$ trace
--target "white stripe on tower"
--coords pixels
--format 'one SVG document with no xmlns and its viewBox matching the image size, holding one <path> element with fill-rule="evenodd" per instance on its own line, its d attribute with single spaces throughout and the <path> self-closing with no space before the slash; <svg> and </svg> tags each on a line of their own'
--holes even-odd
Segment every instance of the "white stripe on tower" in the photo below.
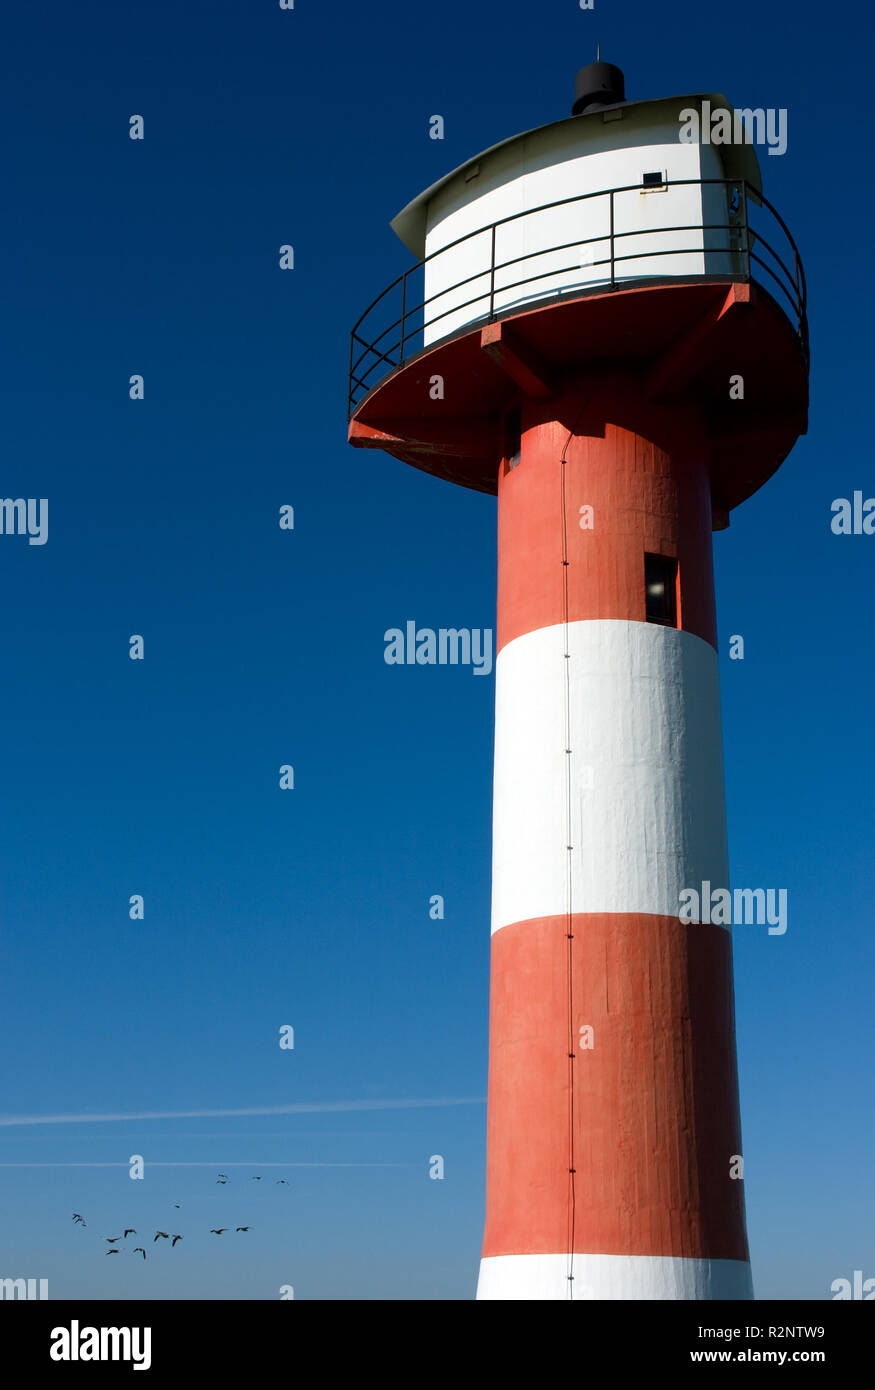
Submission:
<svg viewBox="0 0 875 1390">
<path fill-rule="evenodd" d="M 572 1292 L 568 1288 L 568 1257 L 564 1255 L 523 1255 L 489 1257 L 482 1261 L 477 1293 L 478 1300 L 673 1300 L 745 1300 L 753 1297 L 749 1263 L 740 1261 L 650 1256 L 576 1255 L 573 1263 L 574 1275 Z"/>
<path fill-rule="evenodd" d="M 636 912 L 678 915 L 680 890 L 708 882 L 725 888 L 728 881 L 717 653 L 695 634 L 639 622 L 596 620 L 569 623 L 572 808 L 572 900 L 575 912 Z M 510 923 L 560 914 L 566 910 L 566 818 L 564 724 L 564 627 L 551 625 L 515 639 L 502 649 L 496 661 L 496 717 L 493 826 L 493 932 Z"/>
</svg>

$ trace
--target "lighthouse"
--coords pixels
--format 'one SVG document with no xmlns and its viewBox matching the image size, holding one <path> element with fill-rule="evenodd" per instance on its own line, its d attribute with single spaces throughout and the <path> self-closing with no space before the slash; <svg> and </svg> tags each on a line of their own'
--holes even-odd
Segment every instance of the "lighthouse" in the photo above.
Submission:
<svg viewBox="0 0 875 1390">
<path fill-rule="evenodd" d="M 719 93 L 627 101 L 622 71 L 600 61 L 578 72 L 571 115 L 501 142 L 466 162 L 410 202 L 391 224 L 416 261 L 366 309 L 350 336 L 349 438 L 455 484 L 497 496 L 498 564 L 486 1213 L 479 1299 L 750 1299 L 753 1295 L 746 1228 L 735 1036 L 731 928 L 679 910 L 690 889 L 729 887 L 712 537 L 783 462 L 807 424 L 808 344 L 804 271 L 790 230 L 765 195 L 750 130 Z"/>
</svg>

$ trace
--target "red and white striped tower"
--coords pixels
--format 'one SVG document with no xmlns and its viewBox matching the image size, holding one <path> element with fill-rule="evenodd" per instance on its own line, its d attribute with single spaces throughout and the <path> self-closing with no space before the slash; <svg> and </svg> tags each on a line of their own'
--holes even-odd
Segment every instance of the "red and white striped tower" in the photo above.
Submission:
<svg viewBox="0 0 875 1390">
<path fill-rule="evenodd" d="M 807 421 L 807 352 L 802 271 L 789 232 L 763 197 L 751 144 L 720 146 L 678 139 L 683 112 L 727 105 L 715 94 L 628 104 L 617 68 L 596 63 L 580 73 L 573 117 L 495 146 L 414 200 L 392 225 L 424 262 L 378 299 L 353 331 L 350 440 L 498 497 L 498 602 L 486 1227 L 478 1298 L 740 1299 L 752 1297 L 742 1183 L 734 1174 L 741 1154 L 730 933 L 724 926 L 679 920 L 682 890 L 729 886 L 711 536 L 783 460 Z M 772 233 L 752 226 L 752 203 Z"/>
</svg>

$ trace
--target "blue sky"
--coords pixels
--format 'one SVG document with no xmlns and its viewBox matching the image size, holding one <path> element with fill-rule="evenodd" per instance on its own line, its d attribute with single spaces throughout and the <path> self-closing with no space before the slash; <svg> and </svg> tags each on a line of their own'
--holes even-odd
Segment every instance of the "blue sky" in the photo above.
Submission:
<svg viewBox="0 0 875 1390">
<path fill-rule="evenodd" d="M 299 1298 L 468 1298 L 473 1294 L 483 1221 L 493 682 L 462 668 L 386 666 L 382 633 L 391 626 L 494 626 L 495 502 L 345 444 L 347 332 L 369 301 L 411 261 L 387 223 L 418 190 L 497 139 L 568 114 L 575 70 L 595 53 L 623 67 L 630 98 L 716 89 L 737 105 L 787 107 L 789 151 L 762 161 L 766 191 L 793 230 L 807 267 L 813 359 L 811 428 L 782 469 L 715 540 L 730 848 L 735 883 L 789 888 L 789 932 L 736 931 L 736 995 L 748 1220 L 758 1296 L 823 1299 L 836 1276 L 874 1275 L 871 880 L 873 753 L 871 710 L 874 537 L 832 536 L 830 502 L 875 488 L 867 410 L 875 367 L 866 301 L 874 198 L 868 169 L 871 17 L 865 7 L 740 3 L 730 11 L 599 0 L 591 13 L 573 3 L 381 4 L 161 3 L 138 7 L 50 2 L 6 18 L 0 88 L 5 147 L 1 495 L 50 498 L 48 544 L 0 537 L 3 679 L 0 697 L 0 973 L 6 1043 L 0 1117 L 173 1112 L 178 1118 L 0 1125 L 4 1276 L 48 1277 L 52 1297 L 273 1298 L 289 1283 Z M 148 1234 L 149 1260 L 104 1259 L 102 1241 L 129 1224 Z M 839 75 L 823 81 L 825 47 L 835 42 Z M 172 1252 L 150 1235 L 171 1227 L 185 1238 Z M 145 375 L 145 401 L 128 400 L 130 374 Z M 745 636 L 745 661 L 726 659 L 732 633 Z M 446 896 L 445 921 L 428 919 L 430 894 Z M 277 269 L 281 244 L 295 245 L 295 271 Z M 144 634 L 145 661 L 128 660 L 130 634 Z M 295 506 L 295 532 L 278 529 L 280 505 Z M 145 116 L 145 141 L 128 140 L 131 114 Z M 445 116 L 445 141 L 427 138 L 431 114 Z M 146 1180 L 126 1176 L 132 1153 L 145 1156 Z M 295 765 L 295 791 L 277 789 L 283 763 Z M 127 917 L 132 893 L 145 895 L 145 921 Z M 427 1178 L 433 1153 L 446 1159 L 444 1182 Z M 281 1025 L 294 1025 L 295 1050 L 279 1050 Z M 214 1238 L 211 1225 L 253 1226 Z"/>
</svg>

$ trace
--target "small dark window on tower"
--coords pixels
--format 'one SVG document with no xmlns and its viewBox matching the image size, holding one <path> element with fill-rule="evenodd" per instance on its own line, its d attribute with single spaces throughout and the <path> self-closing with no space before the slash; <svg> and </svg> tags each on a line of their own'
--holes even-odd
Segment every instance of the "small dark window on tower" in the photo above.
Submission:
<svg viewBox="0 0 875 1390">
<path fill-rule="evenodd" d="M 504 420 L 504 455 L 508 471 L 519 464 L 521 456 L 521 410 L 517 407 L 506 414 Z"/>
<path fill-rule="evenodd" d="M 664 171 L 652 171 L 644 172 L 642 178 L 642 184 L 644 188 L 649 189 L 664 188 L 666 180 Z"/>
<path fill-rule="evenodd" d="M 645 577 L 646 621 L 669 627 L 677 627 L 677 601 L 676 596 L 677 562 L 674 558 L 651 554 L 645 554 Z"/>
</svg>

